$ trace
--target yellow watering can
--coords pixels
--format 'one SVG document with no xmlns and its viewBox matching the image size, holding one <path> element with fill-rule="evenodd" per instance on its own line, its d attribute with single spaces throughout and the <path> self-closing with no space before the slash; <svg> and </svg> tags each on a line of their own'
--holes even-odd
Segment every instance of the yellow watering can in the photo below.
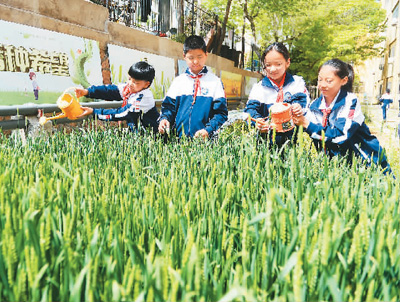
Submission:
<svg viewBox="0 0 400 302">
<path fill-rule="evenodd" d="M 47 117 L 43 116 L 39 119 L 39 124 L 44 125 L 48 121 L 67 117 L 68 119 L 73 120 L 77 119 L 77 117 L 81 115 L 84 111 L 81 107 L 75 93 L 74 88 L 69 88 L 57 99 L 57 106 L 61 109 L 62 113 L 56 116 L 51 117 Z"/>
</svg>

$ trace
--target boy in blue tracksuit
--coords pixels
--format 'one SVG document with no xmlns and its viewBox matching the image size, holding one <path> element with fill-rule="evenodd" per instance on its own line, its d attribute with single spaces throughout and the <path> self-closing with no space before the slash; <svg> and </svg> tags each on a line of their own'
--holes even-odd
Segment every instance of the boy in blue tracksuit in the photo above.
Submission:
<svg viewBox="0 0 400 302">
<path fill-rule="evenodd" d="M 175 78 L 170 87 L 162 103 L 160 121 L 158 130 L 161 134 L 168 132 L 171 126 L 175 128 L 179 137 L 183 135 L 190 137 L 200 137 L 207 138 L 212 136 L 221 126 L 227 119 L 228 112 L 224 89 L 221 80 L 213 74 L 204 66 L 207 59 L 206 45 L 202 37 L 194 35 L 187 38 L 184 43 L 183 51 L 183 55 L 188 67 L 187 71 Z"/>
<path fill-rule="evenodd" d="M 330 156 L 334 156 L 338 155 L 347 156 L 350 161 L 353 154 L 363 159 L 369 165 L 373 162 L 381 166 L 384 173 L 392 173 L 383 149 L 380 145 L 378 139 L 370 133 L 369 127 L 365 124 L 365 118 L 362 112 L 360 102 L 355 94 L 351 93 L 354 76 L 352 66 L 338 59 L 333 59 L 326 62 L 320 67 L 318 77 L 318 86 L 322 95 L 311 103 L 304 114 L 302 108 L 295 104 L 292 109 L 295 124 L 299 126 L 303 126 L 305 130 L 311 137 L 317 149 L 322 150 L 324 144 L 326 153 Z"/>
<path fill-rule="evenodd" d="M 304 81 L 302 77 L 288 73 L 287 71 L 290 65 L 290 59 L 289 52 L 283 43 L 279 42 L 275 42 L 266 48 L 261 58 L 262 65 L 266 74 L 264 78 L 253 86 L 244 112 L 250 114 L 251 117 L 259 121 L 256 124 L 257 129 L 268 137 L 271 143 L 275 143 L 278 146 L 282 146 L 286 141 L 290 141 L 297 131 L 294 129 L 284 132 L 277 132 L 274 141 L 271 133 L 272 129 L 268 123 L 262 123 L 270 116 L 270 108 L 275 104 L 281 102 L 291 104 L 297 103 L 304 109 L 309 102 L 309 95 Z"/>
<path fill-rule="evenodd" d="M 129 79 L 127 83 L 119 85 L 110 85 L 92 86 L 87 89 L 75 88 L 77 97 L 86 96 L 93 98 L 108 100 L 123 100 L 122 107 L 117 109 L 95 109 L 88 107 L 83 107 L 84 113 L 80 116 L 84 116 L 92 114 L 100 120 L 107 121 L 119 121 L 126 120 L 130 130 L 137 130 L 140 125 L 145 128 L 151 128 L 155 134 L 157 130 L 158 124 L 159 113 L 156 107 L 152 92 L 149 88 L 155 76 L 155 71 L 153 67 L 146 62 L 141 61 L 132 65 L 128 71 Z"/>
<path fill-rule="evenodd" d="M 382 95 L 382 96 L 379 101 L 382 103 L 381 108 L 382 108 L 383 116 L 383 120 L 386 121 L 387 115 L 387 109 L 388 109 L 390 104 L 394 102 L 393 101 L 391 94 L 390 96 L 390 89 L 386 89 L 386 93 Z"/>
</svg>

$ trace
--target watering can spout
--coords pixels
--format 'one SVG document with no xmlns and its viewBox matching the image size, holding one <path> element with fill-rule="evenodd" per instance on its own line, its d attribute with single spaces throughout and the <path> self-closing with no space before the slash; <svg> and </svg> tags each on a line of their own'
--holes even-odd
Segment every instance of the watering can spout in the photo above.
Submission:
<svg viewBox="0 0 400 302">
<path fill-rule="evenodd" d="M 54 120 L 66 117 L 65 113 L 62 113 L 56 116 L 50 117 L 48 117 L 43 116 L 39 119 L 39 123 L 42 125 L 43 125 L 49 121 L 52 120 Z"/>
<path fill-rule="evenodd" d="M 81 116 L 81 115 L 84 111 L 81 107 L 79 103 L 78 99 L 76 96 L 74 88 L 71 87 L 64 91 L 64 93 L 58 98 L 57 103 L 58 107 L 61 109 L 62 113 L 56 116 L 47 118 L 45 117 L 41 117 L 39 121 L 40 124 L 43 125 L 48 121 L 62 118 L 66 117 L 71 120 L 74 120 Z"/>
</svg>

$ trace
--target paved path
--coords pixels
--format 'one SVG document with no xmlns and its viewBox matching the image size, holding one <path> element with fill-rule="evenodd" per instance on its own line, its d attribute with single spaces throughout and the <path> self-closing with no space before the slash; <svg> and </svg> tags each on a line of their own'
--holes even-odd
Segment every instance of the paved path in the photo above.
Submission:
<svg viewBox="0 0 400 302">
<path fill-rule="evenodd" d="M 381 144 L 387 149 L 397 149 L 397 151 L 400 151 L 400 140 L 398 136 L 397 131 L 400 121 L 400 117 L 398 117 L 399 111 L 397 107 L 392 106 L 388 109 L 387 116 L 387 120 L 384 124 L 383 119 L 381 105 L 371 105 L 364 107 L 364 113 L 371 119 L 366 121 L 367 124 L 374 135 L 377 136 Z"/>
</svg>

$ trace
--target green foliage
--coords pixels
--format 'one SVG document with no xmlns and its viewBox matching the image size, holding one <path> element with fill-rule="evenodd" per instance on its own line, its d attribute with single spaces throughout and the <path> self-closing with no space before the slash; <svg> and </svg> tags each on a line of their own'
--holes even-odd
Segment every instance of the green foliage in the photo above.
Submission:
<svg viewBox="0 0 400 302">
<path fill-rule="evenodd" d="M 76 58 L 73 51 L 70 52 L 73 60 L 73 67 L 71 73 L 71 79 L 74 83 L 78 85 L 82 85 L 83 88 L 87 88 L 92 85 L 88 82 L 87 78 L 87 75 L 89 75 L 89 71 L 85 73 L 85 66 L 86 62 L 90 60 L 92 58 L 93 54 L 93 50 L 92 41 L 86 41 L 85 39 L 85 49 Z"/>
<path fill-rule="evenodd" d="M 315 153 L 302 134 L 295 148 L 271 149 L 251 135 L 240 135 L 236 130 L 247 130 L 238 123 L 231 132 L 235 134 L 216 141 L 177 141 L 172 138 L 166 143 L 149 135 L 132 134 L 116 129 L 74 131 L 68 134 L 57 133 L 51 137 L 28 140 L 26 145 L 7 137 L 0 138 L 0 301 L 204 301 L 279 301 L 363 301 L 368 300 L 399 301 L 400 239 L 399 182 L 382 175 L 376 167 L 367 168 L 357 161 L 350 167 L 339 158 L 329 160 L 321 153 Z"/>
<path fill-rule="evenodd" d="M 161 73 L 161 78 L 159 79 L 155 78 L 151 86 L 150 85 L 150 90 L 151 90 L 155 99 L 163 99 L 171 84 L 171 79 L 167 78 L 164 77 L 164 72 Z"/>
<path fill-rule="evenodd" d="M 263 49 L 273 42 L 278 41 L 286 43 L 291 53 L 291 72 L 303 76 L 308 84 L 315 84 L 319 66 L 328 59 L 339 58 L 347 62 L 356 64 L 368 58 L 377 56 L 381 50 L 377 45 L 385 38 L 379 35 L 384 29 L 383 25 L 386 14 L 380 3 L 374 0 L 340 0 L 336 1 L 322 0 L 244 0 L 233 3 L 229 21 L 240 36 L 244 20 L 243 12 L 246 4 L 248 13 L 246 23 L 246 32 L 251 32 L 253 39 Z M 206 6 L 222 16 L 226 5 L 227 0 L 205 1 Z"/>
<path fill-rule="evenodd" d="M 308 83 L 315 83 L 319 66 L 325 61 L 336 57 L 350 63 L 358 63 L 366 59 L 377 55 L 381 49 L 375 46 L 385 38 L 378 36 L 383 29 L 382 25 L 385 17 L 385 12 L 375 0 L 353 0 L 327 1 L 313 0 L 311 1 L 294 1 L 287 10 L 270 10 L 265 12 L 259 20 L 259 24 L 264 24 L 259 28 L 265 45 L 267 45 L 274 41 L 281 41 L 287 44 L 291 52 L 292 63 L 291 68 L 292 72 L 303 76 Z"/>
</svg>

